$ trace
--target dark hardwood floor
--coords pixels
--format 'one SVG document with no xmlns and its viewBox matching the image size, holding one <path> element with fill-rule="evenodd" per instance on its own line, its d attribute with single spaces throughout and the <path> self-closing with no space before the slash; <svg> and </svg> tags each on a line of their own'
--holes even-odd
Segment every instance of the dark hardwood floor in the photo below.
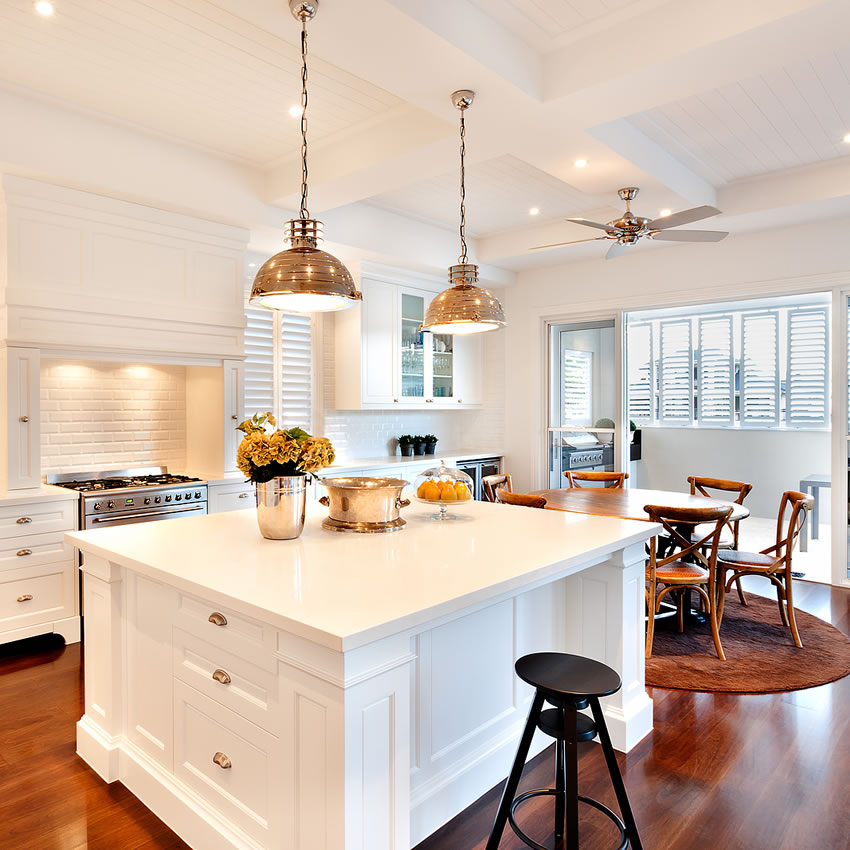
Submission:
<svg viewBox="0 0 850 850">
<path fill-rule="evenodd" d="M 656 729 L 621 762 L 646 849 L 656 850 L 850 850 L 850 676 L 836 683 L 804 691 L 764 696 L 717 695 L 653 689 Z M 106 785 L 74 754 L 74 725 L 82 710 L 82 679 L 79 644 L 65 648 L 59 638 L 47 637 L 0 647 L 0 849 L 26 850 L 185 848 L 185 844 L 118 783 Z M 421 845 L 416 850 L 483 850 L 501 788 L 495 788 Z M 799 581 L 795 587 L 798 605 L 850 634 L 850 592 Z M 580 791 L 615 806 L 597 744 L 582 745 Z M 528 802 L 519 820 L 527 831 L 552 848 L 552 806 L 548 800 Z M 614 832 L 602 815 L 582 812 L 582 850 L 609 850 Z M 551 748 L 526 768 L 524 787 L 541 787 L 552 782 Z M 500 850 L 525 848 L 508 829 Z"/>
</svg>

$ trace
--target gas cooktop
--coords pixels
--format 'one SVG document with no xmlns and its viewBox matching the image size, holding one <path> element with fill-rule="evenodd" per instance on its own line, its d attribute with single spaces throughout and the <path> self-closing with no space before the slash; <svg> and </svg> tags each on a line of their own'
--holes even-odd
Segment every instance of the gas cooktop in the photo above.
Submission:
<svg viewBox="0 0 850 850">
<path fill-rule="evenodd" d="M 201 481 L 201 479 L 187 476 L 170 474 L 165 474 L 117 477 L 112 477 L 55 482 L 57 486 L 66 487 L 81 492 L 100 491 L 136 487 L 146 487 L 176 485 L 184 483 Z"/>
</svg>

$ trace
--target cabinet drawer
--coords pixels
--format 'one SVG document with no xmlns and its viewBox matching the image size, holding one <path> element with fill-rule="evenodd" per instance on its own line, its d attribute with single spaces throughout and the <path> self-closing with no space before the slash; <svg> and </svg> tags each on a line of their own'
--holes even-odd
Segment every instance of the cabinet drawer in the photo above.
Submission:
<svg viewBox="0 0 850 850">
<path fill-rule="evenodd" d="M 76 527 L 77 503 L 71 499 L 67 501 L 38 502 L 0 507 L 0 539 L 28 535 L 62 531 L 73 531 Z"/>
<path fill-rule="evenodd" d="M 224 816 L 265 847 L 278 846 L 275 840 L 279 832 L 281 801 L 272 797 L 280 793 L 281 784 L 276 774 L 280 769 L 281 755 L 274 750 L 278 741 L 248 721 L 178 680 L 174 682 L 175 714 L 175 775 Z"/>
<path fill-rule="evenodd" d="M 75 566 L 60 564 L 4 572 L 0 580 L 0 631 L 7 631 L 54 620 L 70 617 L 75 614 Z"/>
<path fill-rule="evenodd" d="M 199 637 L 205 642 L 271 672 L 276 672 L 277 664 L 274 656 L 276 637 L 272 628 L 232 610 L 185 594 L 180 594 L 178 598 L 175 626 Z"/>
<path fill-rule="evenodd" d="M 54 532 L 49 534 L 29 535 L 12 538 L 0 539 L 0 576 L 4 570 L 10 570 L 35 567 L 50 563 L 63 562 L 70 564 L 73 559 L 73 547 L 64 542 L 64 532 Z"/>
<path fill-rule="evenodd" d="M 253 484 L 241 484 L 210 487 L 208 491 L 209 509 L 210 513 L 214 513 L 252 508 L 256 507 L 255 489 Z"/>
<path fill-rule="evenodd" d="M 276 674 L 260 668 L 181 629 L 173 629 L 173 664 L 174 676 L 275 735 L 279 718 L 276 713 L 278 703 L 277 694 L 278 682 Z"/>
</svg>

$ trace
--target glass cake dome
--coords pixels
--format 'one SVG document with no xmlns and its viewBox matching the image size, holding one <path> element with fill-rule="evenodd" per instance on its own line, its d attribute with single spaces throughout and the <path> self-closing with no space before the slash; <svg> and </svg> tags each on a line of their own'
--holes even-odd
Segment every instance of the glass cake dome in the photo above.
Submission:
<svg viewBox="0 0 850 850">
<path fill-rule="evenodd" d="M 471 477 L 459 469 L 446 466 L 445 461 L 441 461 L 439 467 L 429 468 L 417 476 L 413 483 L 413 495 L 416 500 L 439 508 L 439 512 L 432 515 L 432 519 L 439 520 L 456 519 L 447 510 L 451 507 L 456 507 L 472 501 L 474 484 Z"/>
</svg>

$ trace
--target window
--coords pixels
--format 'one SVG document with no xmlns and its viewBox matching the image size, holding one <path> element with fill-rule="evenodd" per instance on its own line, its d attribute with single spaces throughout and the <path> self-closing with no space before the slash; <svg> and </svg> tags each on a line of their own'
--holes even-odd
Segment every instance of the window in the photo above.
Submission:
<svg viewBox="0 0 850 850">
<path fill-rule="evenodd" d="M 312 329 L 310 316 L 247 307 L 244 343 L 245 363 L 245 403 L 246 417 L 272 410 L 280 427 L 289 428 L 299 426 L 310 432 L 312 427 Z"/>
<path fill-rule="evenodd" d="M 562 412 L 561 425 L 580 424 L 588 424 L 592 422 L 592 394 L 593 352 L 562 349 L 563 363 Z"/>
<path fill-rule="evenodd" d="M 829 299 L 825 296 L 793 297 L 630 314 L 627 318 L 628 407 L 631 420 L 642 425 L 699 425 L 707 427 L 829 427 Z"/>
</svg>

